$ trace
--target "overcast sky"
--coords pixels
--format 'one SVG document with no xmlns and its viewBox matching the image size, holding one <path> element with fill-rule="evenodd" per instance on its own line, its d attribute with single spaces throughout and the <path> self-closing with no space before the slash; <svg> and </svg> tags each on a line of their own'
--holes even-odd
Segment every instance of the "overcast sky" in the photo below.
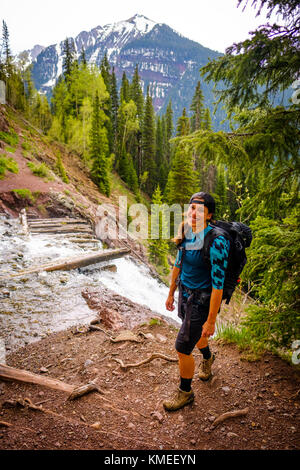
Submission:
<svg viewBox="0 0 300 470">
<path fill-rule="evenodd" d="M 251 0 L 243 13 L 242 7 L 237 8 L 237 0 L 83 0 L 0 0 L 0 19 L 2 28 L 2 20 L 6 21 L 10 35 L 10 43 L 13 54 L 31 48 L 36 44 L 47 46 L 63 40 L 68 36 L 74 37 L 84 30 L 88 31 L 99 25 L 104 25 L 128 19 L 137 13 L 141 14 L 158 23 L 165 23 L 186 37 L 198 42 L 204 46 L 222 52 L 234 42 L 240 41 L 249 36 L 249 31 L 256 29 L 259 24 L 265 23 L 265 16 L 255 17 L 256 11 L 251 5 Z"/>
</svg>

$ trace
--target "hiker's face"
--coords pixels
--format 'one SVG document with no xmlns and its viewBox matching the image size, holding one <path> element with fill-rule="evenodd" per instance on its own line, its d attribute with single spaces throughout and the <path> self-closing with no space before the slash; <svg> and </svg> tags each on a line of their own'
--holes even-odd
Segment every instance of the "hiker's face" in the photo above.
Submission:
<svg viewBox="0 0 300 470">
<path fill-rule="evenodd" d="M 207 223 L 207 220 L 210 219 L 210 215 L 208 211 L 208 208 L 202 204 L 193 203 L 189 205 L 189 206 L 187 214 L 187 222 L 190 227 L 192 227 L 192 228 L 194 232 L 196 228 L 198 230 L 196 231 L 202 230 L 206 227 Z M 203 198 L 198 201 L 204 202 Z"/>
</svg>

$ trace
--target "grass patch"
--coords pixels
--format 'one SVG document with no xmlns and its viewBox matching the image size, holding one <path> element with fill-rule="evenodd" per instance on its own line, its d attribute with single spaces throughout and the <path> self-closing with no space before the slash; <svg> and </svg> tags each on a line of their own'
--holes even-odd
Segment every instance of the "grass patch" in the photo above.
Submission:
<svg viewBox="0 0 300 470">
<path fill-rule="evenodd" d="M 238 327 L 234 325 L 230 324 L 217 326 L 217 332 L 215 338 L 216 340 L 226 344 L 236 344 L 240 352 L 242 352 L 242 359 L 250 361 L 255 361 L 260 359 L 262 355 L 266 350 L 266 347 L 261 343 L 254 339 L 252 334 L 244 327 Z"/>
<path fill-rule="evenodd" d="M 61 154 L 59 151 L 57 154 L 56 165 L 55 167 L 56 171 L 63 181 L 63 182 L 67 184 L 69 183 L 69 179 L 66 173 L 62 160 Z"/>
<path fill-rule="evenodd" d="M 8 157 L 5 155 L 1 155 L 0 158 L 0 179 L 3 179 L 5 175 L 6 171 L 6 170 L 16 174 L 19 172 L 18 164 L 17 163 L 12 157 Z"/>
<path fill-rule="evenodd" d="M 53 180 L 53 178 L 50 173 L 50 171 L 46 164 L 43 161 L 41 164 L 37 165 L 31 162 L 27 162 L 27 166 L 31 169 L 32 173 L 37 176 L 42 178 L 46 178 L 49 180 Z"/>
<path fill-rule="evenodd" d="M 13 192 L 14 192 L 20 196 L 21 198 L 34 203 L 35 199 L 32 193 L 29 189 L 23 188 L 25 189 L 14 189 Z"/>
<path fill-rule="evenodd" d="M 0 131 L 0 139 L 12 147 L 17 147 L 19 141 L 19 137 L 16 133 L 16 132 L 12 130 L 8 133 L 9 132 Z"/>
<path fill-rule="evenodd" d="M 31 155 L 28 151 L 24 150 L 22 150 L 22 154 L 24 158 L 28 160 L 32 160 L 32 156 Z"/>
<path fill-rule="evenodd" d="M 30 151 L 32 147 L 31 146 L 29 142 L 25 141 L 24 141 L 21 146 L 23 150 L 28 151 Z"/>
<path fill-rule="evenodd" d="M 149 326 L 161 325 L 161 323 L 160 319 L 156 318 L 151 318 L 149 322 Z"/>
<path fill-rule="evenodd" d="M 20 188 L 22 189 L 14 189 L 13 192 L 17 193 L 21 198 L 33 203 L 37 200 L 40 194 L 40 191 L 35 191 L 32 193 L 30 189 L 24 188 Z"/>
<path fill-rule="evenodd" d="M 7 146 L 6 145 L 5 151 L 9 152 L 10 153 L 14 154 L 16 149 L 15 147 Z"/>
<path fill-rule="evenodd" d="M 147 199 L 143 193 L 141 193 L 140 197 L 140 201 L 126 185 L 121 179 L 117 173 L 113 172 L 111 175 L 111 194 L 113 198 L 117 198 L 120 196 L 127 196 L 128 205 L 139 203 L 140 203 L 144 204 L 148 209 L 150 206 L 151 201 Z"/>
</svg>

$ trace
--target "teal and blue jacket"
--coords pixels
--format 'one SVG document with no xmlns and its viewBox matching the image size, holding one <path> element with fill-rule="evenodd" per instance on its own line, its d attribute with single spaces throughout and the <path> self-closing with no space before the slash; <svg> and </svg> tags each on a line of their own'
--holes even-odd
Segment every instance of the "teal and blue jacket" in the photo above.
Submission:
<svg viewBox="0 0 300 470">
<path fill-rule="evenodd" d="M 210 251 L 211 272 L 208 268 L 202 256 L 202 251 L 205 235 L 213 228 L 209 224 L 204 230 L 196 234 L 189 230 L 180 247 L 185 247 L 185 253 L 182 265 L 181 264 L 182 250 L 179 248 L 174 266 L 181 268 L 180 279 L 183 285 L 191 289 L 211 289 L 211 287 L 219 290 L 223 289 L 230 247 L 230 242 L 222 236 L 217 236 L 213 241 Z"/>
</svg>

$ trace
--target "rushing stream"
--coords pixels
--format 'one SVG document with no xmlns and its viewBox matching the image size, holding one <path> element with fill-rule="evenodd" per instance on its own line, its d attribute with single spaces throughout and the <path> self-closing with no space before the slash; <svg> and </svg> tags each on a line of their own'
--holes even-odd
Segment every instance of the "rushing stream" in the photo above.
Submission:
<svg viewBox="0 0 300 470">
<path fill-rule="evenodd" d="M 33 235 L 25 236 L 22 232 L 18 219 L 10 219 L 0 218 L 0 276 L 7 276 L 5 280 L 0 280 L 0 354 L 4 344 L 6 351 L 11 351 L 28 343 L 39 339 L 50 333 L 64 329 L 74 325 L 85 324 L 95 317 L 95 312 L 88 307 L 80 292 L 86 287 L 99 287 L 100 283 L 106 287 L 133 301 L 151 308 L 155 312 L 176 319 L 176 312 L 169 313 L 165 308 L 165 302 L 168 292 L 168 288 L 157 280 L 153 278 L 145 265 L 136 263 L 129 256 L 112 261 L 117 267 L 117 272 L 105 271 L 98 265 L 90 266 L 86 269 L 77 269 L 69 271 L 60 271 L 25 274 L 21 277 L 9 278 L 9 274 L 54 260 L 85 254 L 102 248 L 101 242 L 91 248 L 85 248 L 60 236 L 50 235 Z"/>
</svg>

